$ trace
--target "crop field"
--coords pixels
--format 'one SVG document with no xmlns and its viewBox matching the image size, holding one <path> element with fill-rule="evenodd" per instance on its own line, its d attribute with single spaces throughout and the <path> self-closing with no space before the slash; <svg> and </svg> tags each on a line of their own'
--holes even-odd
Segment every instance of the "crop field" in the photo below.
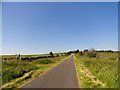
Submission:
<svg viewBox="0 0 120 90">
<path fill-rule="evenodd" d="M 65 60 L 66 56 L 61 55 L 54 57 L 46 58 L 42 58 L 34 59 L 30 61 L 26 60 L 28 59 L 24 60 L 18 59 L 20 60 L 14 59 L 9 59 L 11 58 L 15 58 L 14 54 L 13 56 L 4 56 L 1 58 L 7 58 L 7 60 L 2 60 L 2 87 L 5 88 L 17 88 L 30 81 L 34 78 L 38 76 L 39 75 L 40 75 L 45 72 L 51 68 L 55 66 L 64 60 Z M 39 57 L 39 55 L 29 55 L 29 57 Z M 28 57 L 28 54 L 27 56 L 23 55 L 21 55 L 21 58 L 26 57 Z M 42 55 L 45 56 L 50 56 L 48 55 Z"/>
<path fill-rule="evenodd" d="M 96 57 L 89 57 L 85 55 L 75 54 L 75 61 L 74 61 L 75 63 L 77 74 L 79 82 L 80 87 L 83 88 L 117 88 L 119 84 L 117 83 L 119 83 L 118 78 L 118 53 L 116 52 L 97 52 Z"/>
</svg>

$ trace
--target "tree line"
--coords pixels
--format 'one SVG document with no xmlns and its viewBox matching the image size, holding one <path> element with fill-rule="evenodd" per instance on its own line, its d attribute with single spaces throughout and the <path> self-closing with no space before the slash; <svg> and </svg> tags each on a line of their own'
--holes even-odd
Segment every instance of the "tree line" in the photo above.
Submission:
<svg viewBox="0 0 120 90">
<path fill-rule="evenodd" d="M 13 60 L 11 59 L 23 60 L 32 61 L 33 60 L 45 58 L 58 57 L 61 55 L 62 56 L 67 56 L 71 54 L 72 53 L 79 53 L 79 55 L 85 55 L 89 57 L 96 57 L 98 51 L 99 52 L 115 52 L 111 50 L 96 50 L 93 48 L 89 48 L 91 49 L 85 49 L 82 51 L 78 50 L 80 49 L 75 50 L 71 51 L 73 50 L 67 52 L 54 54 L 51 50 L 49 53 L 49 55 L 45 56 L 39 56 L 35 57 L 29 56 L 23 57 L 19 54 L 17 54 L 16 53 L 15 58 L 1 58 L 4 60 Z"/>
</svg>

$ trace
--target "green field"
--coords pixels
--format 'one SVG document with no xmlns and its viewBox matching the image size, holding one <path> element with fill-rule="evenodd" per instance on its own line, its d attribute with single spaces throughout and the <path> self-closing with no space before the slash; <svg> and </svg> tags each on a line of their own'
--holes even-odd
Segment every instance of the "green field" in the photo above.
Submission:
<svg viewBox="0 0 120 90">
<path fill-rule="evenodd" d="M 75 64 L 77 72 L 77 75 L 79 80 L 79 84 L 81 88 L 117 88 L 118 86 L 118 60 L 117 56 L 118 58 L 118 53 L 114 52 L 97 52 L 97 53 L 96 57 L 91 57 L 91 58 L 85 55 L 75 54 Z"/>
<path fill-rule="evenodd" d="M 59 56 L 58 57 L 44 58 L 30 61 L 22 60 L 15 60 L 17 59 L 10 60 L 3 60 L 2 63 L 2 87 L 5 88 L 17 88 L 32 80 L 34 78 L 50 69 L 58 64 L 64 60 L 66 60 L 64 59 L 68 56 L 64 56 L 59 54 Z M 15 55 L 11 56 L 3 56 L 3 58 L 15 58 Z M 37 57 L 40 55 L 29 55 L 29 56 L 33 57 Z M 27 56 L 23 55 L 20 57 L 27 57 L 28 55 Z M 47 54 L 43 55 L 45 56 L 49 55 Z M 54 56 L 56 55 L 55 53 Z"/>
</svg>

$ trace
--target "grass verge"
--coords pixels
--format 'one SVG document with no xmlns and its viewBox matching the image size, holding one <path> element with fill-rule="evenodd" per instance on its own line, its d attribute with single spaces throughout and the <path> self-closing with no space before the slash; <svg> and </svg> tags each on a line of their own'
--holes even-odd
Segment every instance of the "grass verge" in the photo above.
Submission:
<svg viewBox="0 0 120 90">
<path fill-rule="evenodd" d="M 2 86 L 3 90 L 5 88 L 10 88 L 14 89 L 18 88 L 34 79 L 34 78 L 39 76 L 40 75 L 41 75 L 46 72 L 50 69 L 54 67 L 60 63 L 68 58 L 68 56 L 66 59 L 66 56 L 60 56 L 62 57 L 49 58 L 51 59 L 43 60 L 36 60 L 31 62 L 27 62 L 29 66 L 30 64 L 31 66 L 29 67 L 33 67 L 34 65 L 35 69 L 32 69 L 25 73 L 21 76 L 18 78 L 16 78 L 12 80 L 12 79 L 8 82 L 3 84 Z M 9 67 L 8 70 L 11 70 L 14 68 L 12 66 L 12 69 L 10 68 Z M 21 60 L 22 64 L 23 64 L 23 63 Z M 20 65 L 19 63 L 18 67 Z M 7 68 L 4 68 L 6 70 Z M 4 73 L 8 74 L 6 72 Z M 9 62 L 10 64 L 10 61 Z M 27 64 L 26 65 L 27 67 Z"/>
<path fill-rule="evenodd" d="M 83 64 L 79 59 L 74 56 L 75 61 L 74 59 L 74 61 L 77 73 L 78 81 L 78 85 L 79 83 L 80 88 L 104 88 L 105 84 L 104 84 L 93 75 Z"/>
<path fill-rule="evenodd" d="M 85 88 L 117 88 L 118 86 L 118 62 L 116 58 L 117 56 L 117 54 L 113 53 L 99 53 L 98 52 L 97 57 L 93 58 L 90 58 L 86 56 L 81 56 L 77 54 L 76 54 L 74 58 L 75 58 L 74 62 L 75 62 L 76 69 L 79 81 L 79 83 L 80 87 Z"/>
</svg>

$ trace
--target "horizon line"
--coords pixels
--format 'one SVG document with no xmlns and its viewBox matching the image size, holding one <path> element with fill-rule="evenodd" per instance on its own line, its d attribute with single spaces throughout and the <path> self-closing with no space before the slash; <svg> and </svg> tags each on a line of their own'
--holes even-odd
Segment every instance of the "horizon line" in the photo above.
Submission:
<svg viewBox="0 0 120 90">
<path fill-rule="evenodd" d="M 0 54 L 1 57 L 2 55 L 16 55 L 16 54 L 20 54 L 20 55 L 39 55 L 39 54 L 42 55 L 42 54 L 49 54 L 49 52 L 48 53 L 31 53 L 31 54 L 27 54 L 27 53 L 25 54 L 25 53 L 21 53 L 21 54 L 20 53 L 15 53 L 15 54 Z M 97 51 L 108 51 L 111 50 L 111 51 L 116 52 L 116 51 L 119 52 L 120 50 L 111 50 L 111 49 L 95 49 Z M 62 52 L 54 52 L 52 51 L 55 54 L 55 53 L 65 53 L 70 51 L 75 51 L 75 50 L 62 51 Z M 84 51 L 85 49 L 82 50 L 76 49 L 76 50 L 79 50 L 79 51 Z M 86 48 L 87 49 L 87 48 Z M 89 50 L 89 49 L 88 49 Z M 50 51 L 51 52 L 51 51 Z"/>
</svg>

